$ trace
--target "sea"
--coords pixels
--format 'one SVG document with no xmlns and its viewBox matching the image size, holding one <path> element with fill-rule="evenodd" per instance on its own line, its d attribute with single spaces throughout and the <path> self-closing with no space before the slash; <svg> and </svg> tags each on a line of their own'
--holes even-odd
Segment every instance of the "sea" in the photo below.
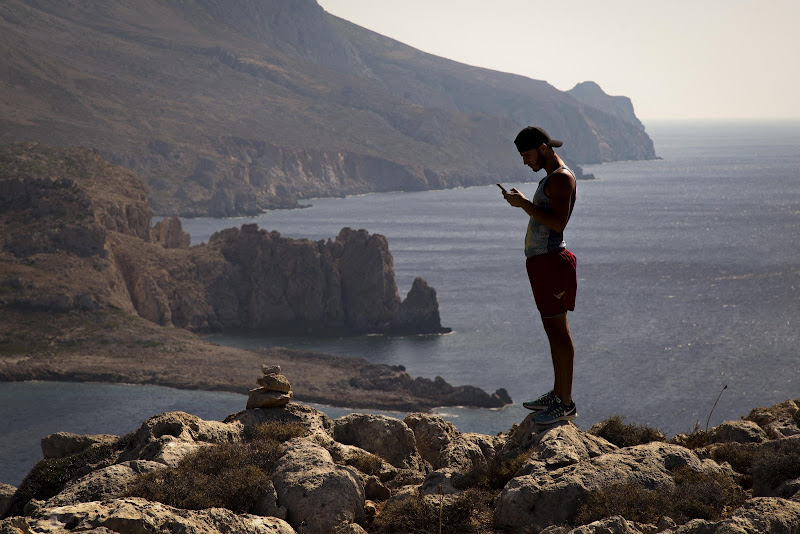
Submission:
<svg viewBox="0 0 800 534">
<path fill-rule="evenodd" d="M 752 408 L 800 397 L 800 120 L 748 121 L 661 121 L 645 123 L 660 159 L 583 166 L 596 179 L 578 181 L 576 205 L 564 238 L 578 260 L 578 292 L 576 310 L 568 315 L 576 350 L 573 395 L 579 413 L 575 423 L 584 430 L 616 414 L 629 423 L 655 427 L 668 436 L 746 416 Z M 385 235 L 388 241 L 400 294 L 404 297 L 416 276 L 423 277 L 437 292 L 442 324 L 454 330 L 449 335 L 396 337 L 371 336 L 314 338 L 213 335 L 211 342 L 241 347 L 285 347 L 358 357 L 373 362 L 404 366 L 412 376 L 441 377 L 453 385 L 473 384 L 489 392 L 505 387 L 515 403 L 499 409 L 448 407 L 434 410 L 464 432 L 503 433 L 529 413 L 520 404 L 551 389 L 553 379 L 549 350 L 525 272 L 522 245 L 528 217 L 506 203 L 495 185 L 450 190 L 388 193 L 310 200 L 306 209 L 272 211 L 251 218 L 182 220 L 194 244 L 205 242 L 217 230 L 252 223 L 290 238 L 333 239 L 344 226 Z M 0 481 L 17 486 L 41 454 L 39 439 L 56 431 L 122 434 L 136 429 L 147 417 L 171 410 L 183 410 L 207 419 L 219 419 L 244 408 L 246 396 L 232 393 L 184 391 L 154 386 L 30 382 L 0 384 Z M 541 172 L 526 183 L 505 182 L 531 196 Z M 334 418 L 355 410 L 316 405 Z M 402 418 L 405 413 L 357 409 Z"/>
</svg>

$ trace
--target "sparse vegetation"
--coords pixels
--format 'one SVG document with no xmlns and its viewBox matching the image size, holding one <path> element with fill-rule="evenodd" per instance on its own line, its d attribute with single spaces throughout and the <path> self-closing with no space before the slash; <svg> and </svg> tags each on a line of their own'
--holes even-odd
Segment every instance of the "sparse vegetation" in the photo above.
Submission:
<svg viewBox="0 0 800 534">
<path fill-rule="evenodd" d="M 378 456 L 368 452 L 364 452 L 353 455 L 345 461 L 345 465 L 350 465 L 366 475 L 378 475 L 381 471 L 383 463 L 382 459 Z"/>
<path fill-rule="evenodd" d="M 490 468 L 487 484 L 490 489 L 500 490 L 513 478 L 515 474 L 530 458 L 536 451 L 535 447 L 527 450 L 519 454 L 515 457 L 509 460 L 505 460 L 497 462 Z"/>
<path fill-rule="evenodd" d="M 474 488 L 446 498 L 434 495 L 426 497 L 421 493 L 406 498 L 389 501 L 375 518 L 370 531 L 378 534 L 401 533 L 405 534 L 441 532 L 445 534 L 467 533 L 486 534 L 493 532 L 492 527 L 493 516 L 492 512 L 494 496 L 489 492 Z"/>
<path fill-rule="evenodd" d="M 768 496 L 771 491 L 776 489 L 782 482 L 800 477 L 800 438 L 795 437 L 778 440 L 761 446 L 752 461 L 751 473 L 753 480 L 753 496 Z"/>
<path fill-rule="evenodd" d="M 270 474 L 275 463 L 285 452 L 284 441 L 308 434 L 302 424 L 276 421 L 263 423 L 253 428 L 249 441 L 242 443 L 230 443 L 206 446 L 183 458 L 177 466 L 144 474 L 128 489 L 125 496 L 137 496 L 183 509 L 201 509 L 213 507 L 223 507 L 238 513 L 247 513 L 266 492 L 271 480 Z"/>
<path fill-rule="evenodd" d="M 574 520 L 575 525 L 581 525 L 615 515 L 619 515 L 633 521 L 655 524 L 662 516 L 669 516 L 680 525 L 694 518 L 718 520 L 728 516 L 745 501 L 746 493 L 728 477 L 720 473 L 711 474 L 695 472 L 685 466 L 674 471 L 675 486 L 671 488 L 663 488 L 649 490 L 636 483 L 626 484 L 615 484 L 603 489 L 590 493 L 586 500 L 579 508 Z"/>
<path fill-rule="evenodd" d="M 661 431 L 650 427 L 631 423 L 625 423 L 622 417 L 618 415 L 614 415 L 591 428 L 589 432 L 604 439 L 619 447 L 627 447 L 644 444 L 655 441 L 662 442 L 666 441 L 665 436 Z"/>
</svg>

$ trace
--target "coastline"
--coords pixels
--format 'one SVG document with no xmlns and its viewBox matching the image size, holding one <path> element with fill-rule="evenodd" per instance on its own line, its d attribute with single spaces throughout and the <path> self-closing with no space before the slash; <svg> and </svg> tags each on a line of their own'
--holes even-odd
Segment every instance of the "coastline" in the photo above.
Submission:
<svg viewBox="0 0 800 534">
<path fill-rule="evenodd" d="M 125 314 L 85 313 L 54 314 L 45 312 L 7 312 L 2 313 L 3 321 L 15 335 L 0 344 L 0 381 L 33 381 L 97 382 L 163 386 L 189 390 L 223 391 L 244 394 L 257 386 L 255 382 L 262 364 L 280 365 L 292 385 L 294 400 L 347 408 L 404 411 L 425 411 L 442 406 L 463 405 L 465 398 L 477 400 L 472 406 L 495 407 L 510 403 L 470 386 L 453 387 L 440 379 L 411 378 L 403 368 L 371 363 L 364 359 L 281 348 L 243 349 L 214 344 L 186 330 L 159 326 L 137 317 Z"/>
</svg>

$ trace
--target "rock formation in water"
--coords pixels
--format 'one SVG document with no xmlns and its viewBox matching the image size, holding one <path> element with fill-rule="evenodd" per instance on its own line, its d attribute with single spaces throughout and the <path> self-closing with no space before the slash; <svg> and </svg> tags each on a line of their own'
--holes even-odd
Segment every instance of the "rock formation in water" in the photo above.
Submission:
<svg viewBox="0 0 800 534">
<path fill-rule="evenodd" d="M 0 533 L 141 532 L 355 533 L 376 532 L 493 532 L 559 534 L 615 533 L 624 534 L 785 534 L 800 530 L 800 399 L 753 410 L 746 418 L 666 440 L 657 430 L 609 419 L 584 432 L 568 421 L 548 426 L 534 424 L 532 414 L 506 432 L 493 436 L 463 432 L 439 416 L 414 412 L 401 420 L 381 415 L 353 413 L 334 420 L 310 406 L 294 403 L 279 407 L 246 409 L 220 421 L 207 421 L 180 411 L 150 417 L 135 431 L 123 437 L 62 435 L 43 439 L 44 457 L 17 488 L 0 487 Z"/>
<path fill-rule="evenodd" d="M 362 230 L 343 229 L 335 239 L 319 242 L 282 238 L 278 232 L 267 232 L 249 224 L 214 234 L 207 245 L 191 247 L 178 219 L 167 219 L 150 228 L 151 215 L 145 187 L 133 173 L 108 163 L 91 150 L 77 148 L 55 149 L 33 144 L 19 144 L 0 148 L 0 217 L 4 230 L 0 240 L 0 262 L 3 266 L 0 297 L 0 307 L 67 311 L 75 309 L 117 309 L 135 313 L 157 324 L 197 330 L 245 329 L 269 332 L 319 334 L 392 333 L 413 334 L 446 332 L 440 322 L 436 293 L 423 279 L 416 279 L 407 299 L 400 300 L 395 282 L 392 257 L 385 238 Z"/>
<path fill-rule="evenodd" d="M 516 157 L 511 140 L 520 128 L 535 121 L 566 142 L 562 154 L 572 165 L 656 157 L 652 141 L 644 131 L 601 103 L 597 107 L 541 81 L 457 63 L 422 52 L 326 13 L 314 0 L 194 0 L 183 2 L 137 0 L 72 3 L 49 0 L 6 0 L 0 6 L 0 71 L 4 73 L 4 106 L 0 115 L 0 143 L 30 141 L 58 145 L 82 145 L 96 148 L 108 159 L 141 175 L 153 191 L 152 206 L 158 215 L 215 216 L 253 215 L 265 209 L 297 206 L 303 199 L 378 191 L 434 189 L 532 178 Z"/>
</svg>

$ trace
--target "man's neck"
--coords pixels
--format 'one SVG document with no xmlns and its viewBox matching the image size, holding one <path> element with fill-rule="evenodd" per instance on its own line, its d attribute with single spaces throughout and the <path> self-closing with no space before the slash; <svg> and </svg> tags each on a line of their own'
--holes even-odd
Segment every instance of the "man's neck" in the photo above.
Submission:
<svg viewBox="0 0 800 534">
<path fill-rule="evenodd" d="M 555 170 L 564 165 L 564 163 L 558 155 L 552 152 L 552 157 L 547 157 L 544 168 L 548 175 L 554 172 Z"/>
</svg>

